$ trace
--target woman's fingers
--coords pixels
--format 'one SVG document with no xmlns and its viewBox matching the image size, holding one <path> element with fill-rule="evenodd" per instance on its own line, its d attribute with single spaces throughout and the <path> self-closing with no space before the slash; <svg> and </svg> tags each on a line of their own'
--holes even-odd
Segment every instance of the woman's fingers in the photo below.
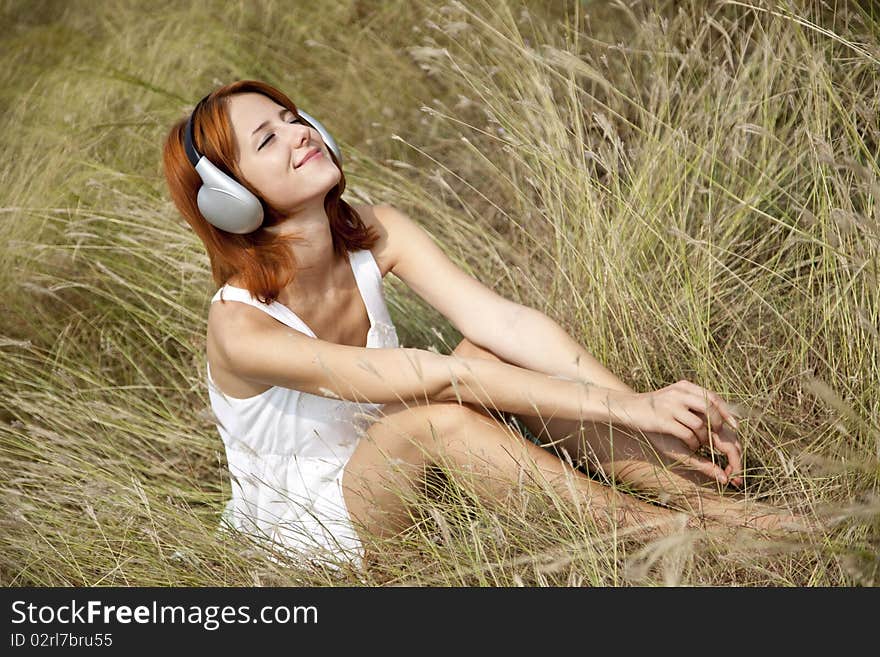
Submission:
<svg viewBox="0 0 880 657">
<path fill-rule="evenodd" d="M 683 442 L 690 448 L 692 452 L 699 450 L 700 446 L 700 442 L 693 429 L 676 419 L 671 421 L 665 431 Z"/>
<path fill-rule="evenodd" d="M 730 482 L 730 472 L 711 460 L 695 454 L 693 448 L 688 444 L 688 440 L 695 441 L 694 434 L 688 428 L 676 422 L 672 422 L 670 428 L 662 433 L 654 434 L 651 440 L 656 450 L 675 462 L 669 465 L 679 464 L 691 469 L 702 473 L 710 478 L 725 484 Z"/>
<path fill-rule="evenodd" d="M 696 395 L 687 395 L 684 402 L 691 411 L 691 414 L 698 418 L 705 429 L 701 429 L 695 432 L 700 439 L 700 442 L 705 445 L 709 445 L 709 436 L 710 432 L 718 433 L 724 425 L 724 419 L 717 407 L 711 404 L 707 407 L 704 399 Z"/>
<path fill-rule="evenodd" d="M 703 444 L 709 446 L 711 450 L 726 457 L 727 465 L 723 469 L 726 475 L 724 479 L 716 477 L 719 481 L 732 482 L 738 486 L 742 486 L 742 479 L 737 475 L 742 472 L 742 449 L 733 429 L 728 423 L 723 422 L 717 410 L 707 409 L 706 419 L 700 418 L 699 425 L 685 418 L 683 423 L 688 425 Z M 691 410 L 695 404 L 699 407 L 701 400 L 696 397 L 690 397 L 686 403 Z M 687 414 L 697 416 L 695 410 Z"/>
<path fill-rule="evenodd" d="M 708 437 L 706 425 L 701 418 L 685 409 L 676 416 L 676 420 L 682 425 L 690 430 L 683 439 L 693 451 L 697 451 L 700 447 L 700 445 L 708 442 Z"/>
<path fill-rule="evenodd" d="M 719 427 L 721 422 L 726 422 L 734 429 L 738 429 L 738 423 L 730 408 L 717 393 L 701 387 L 689 381 L 681 381 L 680 383 L 682 388 L 708 401 L 703 405 L 707 407 L 714 407 L 718 412 L 721 418 Z"/>
<path fill-rule="evenodd" d="M 729 475 L 741 472 L 742 469 L 741 456 L 736 446 L 729 442 L 721 439 L 719 435 L 713 433 L 712 446 L 716 451 L 724 454 L 727 458 L 729 471 L 727 470 Z"/>
<path fill-rule="evenodd" d="M 722 444 L 727 444 L 732 446 L 733 458 L 728 453 L 728 460 L 730 471 L 729 476 L 731 483 L 737 486 L 743 486 L 743 480 L 741 475 L 743 471 L 742 452 L 742 447 L 732 428 L 726 425 L 721 428 L 720 435 L 720 440 Z"/>
<path fill-rule="evenodd" d="M 742 448 L 734 433 L 739 424 L 726 403 L 715 393 L 687 381 L 680 381 L 671 387 L 670 408 L 676 423 L 667 429 L 669 434 L 681 440 L 683 444 L 669 445 L 665 452 L 685 466 L 703 473 L 725 484 L 742 485 Z M 715 452 L 726 456 L 727 464 L 723 469 L 719 463 L 686 451 L 685 446 L 693 452 L 699 451 L 700 445 L 707 445 Z"/>
<path fill-rule="evenodd" d="M 680 448 L 675 447 L 671 447 L 666 453 L 680 464 L 700 472 L 724 484 L 728 483 L 729 479 L 727 474 L 724 469 L 717 464 L 703 457 L 688 453 Z"/>
<path fill-rule="evenodd" d="M 695 413 L 701 414 L 709 425 L 709 430 L 717 432 L 724 423 L 724 419 L 719 409 L 709 400 L 705 397 L 695 394 L 690 394 L 686 393 L 686 405 Z"/>
</svg>

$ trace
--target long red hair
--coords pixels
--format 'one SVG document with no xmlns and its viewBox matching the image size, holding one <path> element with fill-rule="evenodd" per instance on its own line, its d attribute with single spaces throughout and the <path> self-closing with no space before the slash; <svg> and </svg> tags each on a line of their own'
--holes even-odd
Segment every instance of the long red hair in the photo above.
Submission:
<svg viewBox="0 0 880 657">
<path fill-rule="evenodd" d="M 238 155 L 227 107 L 228 98 L 236 93 L 259 92 L 298 115 L 297 107 L 284 93 L 268 84 L 254 80 L 242 80 L 220 87 L 211 93 L 193 117 L 193 137 L 195 148 L 222 171 L 235 179 L 257 196 L 263 206 L 264 218 L 262 226 L 255 231 L 244 235 L 229 233 L 213 226 L 200 213 L 197 203 L 197 194 L 202 181 L 185 153 L 183 139 L 188 116 L 183 117 L 173 125 L 166 138 L 163 149 L 163 169 L 172 200 L 181 214 L 203 242 L 209 256 L 214 283 L 219 287 L 235 275 L 239 275 L 245 288 L 256 298 L 265 303 L 275 302 L 281 290 L 296 276 L 297 268 L 293 253 L 287 244 L 302 239 L 295 235 L 275 235 L 264 229 L 285 218 L 281 212 L 264 200 L 243 177 L 236 163 Z M 334 253 L 341 257 L 348 251 L 371 248 L 379 238 L 373 228 L 366 226 L 354 208 L 341 198 L 345 185 L 345 176 L 335 155 L 328 149 L 331 157 L 341 173 L 340 182 L 324 197 L 324 207 L 329 219 Z"/>
</svg>

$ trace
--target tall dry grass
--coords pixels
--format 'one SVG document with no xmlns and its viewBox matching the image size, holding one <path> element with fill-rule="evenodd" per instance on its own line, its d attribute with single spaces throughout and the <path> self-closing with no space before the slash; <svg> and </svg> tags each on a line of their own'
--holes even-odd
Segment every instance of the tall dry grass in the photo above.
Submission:
<svg viewBox="0 0 880 657">
<path fill-rule="evenodd" d="M 880 450 L 878 84 L 880 13 L 871 3 L 757 2 L 338 2 L 6 2 L 0 3 L 0 129 L 3 139 L 0 359 L 0 581 L 6 585 L 474 584 L 479 585 L 872 585 L 878 581 Z M 218 540 L 213 531 L 229 489 L 223 448 L 209 412 L 204 377 L 205 320 L 212 288 L 206 255 L 171 206 L 160 171 L 160 147 L 168 127 L 212 87 L 242 77 L 276 83 L 329 128 L 344 151 L 349 200 L 397 204 L 423 224 L 462 267 L 508 297 L 540 309 L 633 386 L 651 390 L 685 376 L 720 392 L 742 411 L 749 496 L 826 518 L 830 528 L 820 535 L 791 541 L 727 540 L 687 531 L 648 545 L 600 532 L 582 512 L 539 490 L 524 489 L 500 507 L 488 508 L 455 478 L 413 501 L 414 528 L 386 545 L 376 568 L 366 576 L 277 564 L 238 539 Z M 449 352 L 461 335 L 391 276 L 385 292 L 403 344 Z"/>
</svg>

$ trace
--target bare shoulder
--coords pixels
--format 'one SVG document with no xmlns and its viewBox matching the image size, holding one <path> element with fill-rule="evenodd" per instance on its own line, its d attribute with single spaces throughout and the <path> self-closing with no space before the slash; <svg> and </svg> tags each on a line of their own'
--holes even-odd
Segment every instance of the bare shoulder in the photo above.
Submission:
<svg viewBox="0 0 880 657">
<path fill-rule="evenodd" d="M 221 324 L 225 326 L 231 323 L 237 324 L 236 328 L 241 328 L 245 325 L 252 324 L 258 320 L 269 320 L 274 321 L 271 316 L 248 304 L 228 299 L 216 301 L 210 304 L 208 316 L 208 328 L 218 328 Z"/>
<path fill-rule="evenodd" d="M 367 204 L 351 204 L 367 226 L 375 229 L 379 236 L 378 240 L 371 250 L 383 277 L 393 268 L 396 262 L 392 232 L 393 221 L 391 215 L 393 208 L 386 204 L 371 205 Z"/>
<path fill-rule="evenodd" d="M 263 329 L 269 328 L 277 321 L 268 314 L 247 304 L 231 300 L 221 301 L 210 303 L 207 324 L 207 347 L 209 360 L 213 367 L 225 365 L 227 350 L 231 340 L 241 340 L 243 336 L 249 336 Z"/>
</svg>

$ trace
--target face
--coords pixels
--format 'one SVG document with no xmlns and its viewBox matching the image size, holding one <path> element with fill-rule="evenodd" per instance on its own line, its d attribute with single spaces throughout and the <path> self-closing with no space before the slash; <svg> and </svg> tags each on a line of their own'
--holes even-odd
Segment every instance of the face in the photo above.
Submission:
<svg viewBox="0 0 880 657">
<path fill-rule="evenodd" d="M 327 147 L 316 130 L 297 118 L 295 114 L 264 95 L 256 93 L 242 93 L 229 98 L 227 107 L 239 153 L 238 164 L 244 177 L 262 196 L 269 203 L 285 212 L 292 212 L 316 201 L 322 203 L 325 196 L 341 179 L 341 173 L 332 160 Z M 314 149 L 318 149 L 319 154 L 311 157 L 306 163 L 301 162 Z"/>
</svg>

